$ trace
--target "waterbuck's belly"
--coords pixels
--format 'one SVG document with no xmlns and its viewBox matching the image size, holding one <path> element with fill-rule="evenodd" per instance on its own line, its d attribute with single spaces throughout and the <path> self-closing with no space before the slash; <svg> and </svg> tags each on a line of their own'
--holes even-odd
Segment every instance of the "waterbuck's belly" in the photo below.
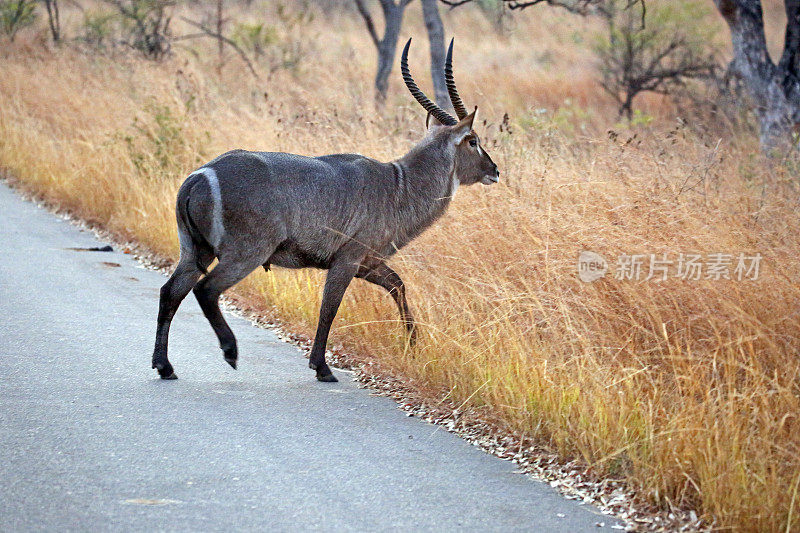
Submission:
<svg viewBox="0 0 800 533">
<path fill-rule="evenodd" d="M 330 257 L 324 257 L 318 252 L 305 250 L 299 246 L 297 242 L 292 239 L 287 239 L 280 244 L 268 260 L 268 264 L 282 267 L 295 269 L 302 268 L 313 268 L 328 269 L 330 266 Z"/>
</svg>

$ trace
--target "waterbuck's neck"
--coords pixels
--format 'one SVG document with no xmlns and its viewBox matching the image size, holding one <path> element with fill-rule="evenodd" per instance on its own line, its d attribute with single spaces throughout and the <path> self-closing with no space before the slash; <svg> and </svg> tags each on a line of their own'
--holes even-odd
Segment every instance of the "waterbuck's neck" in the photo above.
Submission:
<svg viewBox="0 0 800 533">
<path fill-rule="evenodd" d="M 447 209 L 457 186 L 457 181 L 454 175 L 454 166 L 455 148 L 450 144 L 448 136 L 442 132 L 433 131 L 405 155 L 392 163 L 398 172 L 398 238 L 402 244 L 406 243 L 418 235 L 439 218 Z"/>
</svg>

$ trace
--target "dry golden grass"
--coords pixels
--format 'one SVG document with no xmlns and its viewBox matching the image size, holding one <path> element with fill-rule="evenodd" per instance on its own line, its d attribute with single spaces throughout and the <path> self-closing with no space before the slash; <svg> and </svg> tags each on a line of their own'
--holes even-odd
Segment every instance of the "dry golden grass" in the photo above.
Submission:
<svg viewBox="0 0 800 533">
<path fill-rule="evenodd" d="M 375 358 L 392 371 L 483 411 L 568 457 L 580 458 L 596 472 L 623 479 L 658 505 L 694 506 L 719 528 L 758 531 L 800 530 L 800 300 L 796 178 L 782 165 L 765 166 L 751 137 L 726 135 L 717 145 L 664 117 L 636 135 L 625 129 L 612 141 L 603 131 L 615 122 L 613 106 L 600 94 L 580 49 L 560 36 L 587 31 L 587 24 L 542 10 L 535 18 L 523 19 L 511 37 L 480 40 L 471 54 L 459 48 L 457 74 L 467 104 L 479 103 L 486 124 L 482 133 L 502 171 L 502 185 L 462 189 L 446 217 L 392 261 L 408 284 L 411 304 L 422 327 L 418 348 L 406 352 L 392 302 L 377 289 L 355 281 L 336 322 L 332 341 Z M 395 78 L 386 110 L 376 110 L 371 100 L 372 51 L 358 20 L 341 19 L 331 26 L 314 23 L 308 57 L 298 72 L 278 71 L 268 80 L 266 99 L 234 57 L 225 68 L 226 83 L 218 83 L 211 58 L 179 50 L 173 59 L 158 65 L 124 55 L 98 57 L 68 49 L 52 51 L 24 39 L 4 52 L 0 82 L 0 167 L 42 196 L 172 259 L 178 252 L 172 202 L 186 173 L 218 153 L 235 147 L 317 154 L 355 150 L 387 161 L 400 155 L 422 134 L 423 117 Z M 594 250 L 612 261 L 621 253 L 762 253 L 762 273 L 758 281 L 620 281 L 609 277 L 589 285 L 578 280 L 575 261 L 581 250 Z M 311 333 L 319 304 L 321 272 L 257 272 L 234 290 L 303 332 Z M 471 11 L 449 15 L 446 23 L 460 36 L 491 32 L 491 26 Z M 657 118 L 675 113 L 667 100 L 651 98 L 644 108 Z M 415 71 L 424 79 L 424 46 L 414 50 Z M 419 12 L 411 10 L 408 30 L 422 37 Z M 513 134 L 498 131 L 501 115 L 510 111 Z M 542 52 L 562 68 L 538 68 Z M 554 35 L 542 29 L 556 22 L 566 29 Z"/>
</svg>

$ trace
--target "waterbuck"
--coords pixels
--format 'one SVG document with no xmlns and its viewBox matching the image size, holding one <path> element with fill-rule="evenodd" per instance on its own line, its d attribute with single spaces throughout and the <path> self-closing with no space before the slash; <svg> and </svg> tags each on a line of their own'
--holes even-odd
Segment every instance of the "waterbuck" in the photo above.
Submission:
<svg viewBox="0 0 800 533">
<path fill-rule="evenodd" d="M 329 330 L 348 285 L 355 276 L 387 289 L 394 299 L 412 341 L 416 331 L 401 278 L 385 261 L 427 228 L 444 213 L 459 184 L 496 183 L 499 177 L 498 168 L 482 147 L 473 127 L 476 110 L 468 114 L 457 92 L 452 71 L 452 40 L 448 51 L 445 72 L 448 90 L 458 120 L 428 99 L 416 85 L 407 67 L 410 38 L 401 56 L 401 74 L 412 95 L 430 115 L 427 136 L 402 157 L 386 164 L 358 154 L 341 154 L 313 157 L 283 153 L 236 150 L 223 154 L 189 175 L 178 191 L 176 210 L 181 256 L 174 273 L 161 289 L 156 339 L 152 365 L 163 379 L 177 379 L 166 353 L 170 323 L 182 299 L 192 290 L 217 336 L 226 361 L 236 369 L 238 352 L 236 340 L 217 305 L 220 295 L 258 267 L 315 268 L 328 269 L 316 333 L 309 364 L 321 382 L 337 381 L 326 363 L 325 354 Z M 207 269 L 216 257 L 218 264 L 209 273 Z"/>
</svg>

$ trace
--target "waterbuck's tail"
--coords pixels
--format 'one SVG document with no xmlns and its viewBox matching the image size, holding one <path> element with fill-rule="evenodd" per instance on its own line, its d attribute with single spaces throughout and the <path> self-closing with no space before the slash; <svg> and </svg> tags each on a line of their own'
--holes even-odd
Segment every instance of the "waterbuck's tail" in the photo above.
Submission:
<svg viewBox="0 0 800 533">
<path fill-rule="evenodd" d="M 178 192 L 176 206 L 176 212 L 178 220 L 179 231 L 184 229 L 191 241 L 190 249 L 184 249 L 186 246 L 182 240 L 181 245 L 181 253 L 191 253 L 198 268 L 204 274 L 208 274 L 206 267 L 200 260 L 201 252 L 213 255 L 213 247 L 198 228 L 192 219 L 189 213 L 189 203 L 192 191 L 198 183 L 203 177 L 203 173 L 194 173 L 185 180 Z"/>
</svg>

